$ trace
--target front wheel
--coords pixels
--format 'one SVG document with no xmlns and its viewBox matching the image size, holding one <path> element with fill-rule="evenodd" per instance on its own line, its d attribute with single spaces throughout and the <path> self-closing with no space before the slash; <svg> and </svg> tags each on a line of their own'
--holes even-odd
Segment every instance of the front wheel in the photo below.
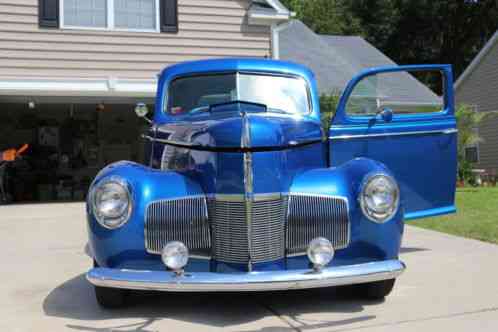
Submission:
<svg viewBox="0 0 498 332">
<path fill-rule="evenodd" d="M 97 300 L 98 304 L 104 308 L 109 308 L 109 309 L 122 307 L 125 305 L 128 292 L 127 290 L 115 288 L 109 288 L 97 286 L 94 286 L 95 295 Z M 93 261 L 93 267 L 98 268 L 99 266 L 95 259 Z"/>
<path fill-rule="evenodd" d="M 110 309 L 123 307 L 125 304 L 127 292 L 126 290 L 114 288 L 110 288 L 95 286 L 95 293 L 96 299 L 99 305 L 105 308 L 109 308 Z"/>
<path fill-rule="evenodd" d="M 393 289 L 395 283 L 395 279 L 385 280 L 379 281 L 363 284 L 356 285 L 359 295 L 365 298 L 373 300 L 381 300 L 390 294 Z"/>
</svg>

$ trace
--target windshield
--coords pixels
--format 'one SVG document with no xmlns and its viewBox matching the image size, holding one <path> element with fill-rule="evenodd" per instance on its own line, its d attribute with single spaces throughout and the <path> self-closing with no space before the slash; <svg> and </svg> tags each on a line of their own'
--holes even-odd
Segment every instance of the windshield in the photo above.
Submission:
<svg viewBox="0 0 498 332">
<path fill-rule="evenodd" d="M 179 78 L 170 83 L 169 96 L 166 108 L 166 112 L 173 115 L 190 114 L 209 110 L 209 106 L 234 101 L 243 101 L 266 105 L 269 112 L 297 114 L 305 114 L 309 112 L 309 102 L 306 82 L 300 78 L 285 76 L 274 76 L 258 74 L 231 73 L 227 74 L 207 75 Z"/>
</svg>

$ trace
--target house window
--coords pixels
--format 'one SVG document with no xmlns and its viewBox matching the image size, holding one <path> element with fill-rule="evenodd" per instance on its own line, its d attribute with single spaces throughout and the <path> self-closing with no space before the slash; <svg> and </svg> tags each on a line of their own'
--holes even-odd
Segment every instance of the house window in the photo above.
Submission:
<svg viewBox="0 0 498 332">
<path fill-rule="evenodd" d="M 141 30 L 157 30 L 157 25 L 156 19 L 157 15 L 157 8 L 155 0 L 114 0 L 114 11 L 115 25 L 117 28 Z"/>
<path fill-rule="evenodd" d="M 479 161 L 479 153 L 478 146 L 476 145 L 474 146 L 470 146 L 465 148 L 465 160 L 471 163 L 478 163 Z"/>
<path fill-rule="evenodd" d="M 61 14 L 61 24 L 62 28 L 93 29 L 136 31 L 150 31 L 159 32 L 159 0 L 60 0 Z"/>
<path fill-rule="evenodd" d="M 63 0 L 64 6 L 64 20 L 63 22 L 65 26 L 83 27 L 106 28 L 107 26 L 107 0 Z"/>
</svg>

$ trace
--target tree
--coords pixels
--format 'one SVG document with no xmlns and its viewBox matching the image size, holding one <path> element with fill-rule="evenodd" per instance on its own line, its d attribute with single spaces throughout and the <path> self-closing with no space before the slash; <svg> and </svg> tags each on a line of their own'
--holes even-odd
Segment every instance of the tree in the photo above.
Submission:
<svg viewBox="0 0 498 332">
<path fill-rule="evenodd" d="M 360 35 L 399 64 L 432 63 L 448 63 L 453 65 L 456 78 L 461 73 L 498 28 L 498 0 L 348 0 L 283 0 L 282 2 L 297 14 L 297 18 L 301 20 L 313 30 L 321 34 Z"/>
<path fill-rule="evenodd" d="M 498 0 L 423 0 L 419 1 L 403 0 L 379 1 L 369 0 L 353 0 L 352 3 L 372 3 L 383 4 L 375 12 L 388 14 L 392 26 L 387 25 L 384 19 L 376 20 L 371 10 L 364 6 L 359 8 L 352 5 L 351 9 L 359 20 L 362 26 L 368 26 L 367 33 L 367 39 L 379 48 L 396 62 L 400 64 L 431 63 L 449 63 L 453 65 L 456 76 L 460 75 L 477 53 L 498 27 Z"/>
<path fill-rule="evenodd" d="M 365 33 L 361 28 L 359 20 L 354 16 L 349 7 L 349 1 L 345 0 L 285 0 L 281 2 L 291 10 L 296 12 L 296 18 L 300 20 L 317 33 L 321 34 L 344 35 L 362 35 Z"/>
<path fill-rule="evenodd" d="M 363 37 L 373 45 L 382 50 L 387 49 L 389 40 L 400 19 L 400 12 L 394 0 L 352 0 L 348 2 L 348 10 L 356 17 L 364 32 Z"/>
</svg>

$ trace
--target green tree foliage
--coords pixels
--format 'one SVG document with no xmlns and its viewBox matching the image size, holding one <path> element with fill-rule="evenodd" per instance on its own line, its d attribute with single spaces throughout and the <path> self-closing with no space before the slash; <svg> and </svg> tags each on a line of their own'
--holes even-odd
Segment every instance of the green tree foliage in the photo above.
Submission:
<svg viewBox="0 0 498 332">
<path fill-rule="evenodd" d="M 358 19 L 364 32 L 363 35 L 371 44 L 382 50 L 387 49 L 389 45 L 388 43 L 391 36 L 394 31 L 394 26 L 400 21 L 400 11 L 394 0 L 385 0 L 381 1 L 375 0 L 349 0 L 348 10 L 352 12 L 352 15 Z"/>
<path fill-rule="evenodd" d="M 320 97 L 320 103 L 321 119 L 323 128 L 326 129 L 330 126 L 330 122 L 335 114 L 339 101 L 341 93 L 339 91 L 329 94 L 322 94 Z"/>
<path fill-rule="evenodd" d="M 398 11 L 398 15 L 393 21 L 391 32 L 384 45 L 378 45 L 382 50 L 395 61 L 402 64 L 423 63 L 448 63 L 452 64 L 457 75 L 461 74 L 468 64 L 498 28 L 498 1 L 494 0 L 423 0 L 419 1 L 399 0 L 393 0 L 394 4 Z"/>
<path fill-rule="evenodd" d="M 283 0 L 282 2 L 297 14 L 297 18 L 301 20 L 316 32 L 322 34 L 361 35 L 399 64 L 430 63 L 448 63 L 453 64 L 456 76 L 460 75 L 473 58 L 498 28 L 498 0 L 492 0 L 348 0 Z"/>
<path fill-rule="evenodd" d="M 473 165 L 465 159 L 465 148 L 470 145 L 476 144 L 482 140 L 478 134 L 477 129 L 485 114 L 476 112 L 468 106 L 464 104 L 457 105 L 456 114 L 458 133 L 458 173 L 460 181 L 468 181 L 472 176 L 471 170 Z"/>
<path fill-rule="evenodd" d="M 296 18 L 302 21 L 313 30 L 317 33 L 321 34 L 344 35 L 363 35 L 363 30 L 361 29 L 359 19 L 354 16 L 349 7 L 349 1 L 345 0 L 283 0 L 282 2 L 288 8 L 296 13 Z"/>
</svg>

